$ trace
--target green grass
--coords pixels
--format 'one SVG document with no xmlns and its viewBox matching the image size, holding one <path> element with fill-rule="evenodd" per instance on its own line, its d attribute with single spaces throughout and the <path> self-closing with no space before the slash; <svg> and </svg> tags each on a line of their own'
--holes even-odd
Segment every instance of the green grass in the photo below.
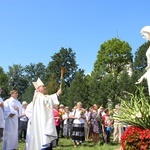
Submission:
<svg viewBox="0 0 150 150">
<path fill-rule="evenodd" d="M 97 145 L 94 145 L 92 141 L 87 141 L 83 143 L 81 144 L 83 145 L 78 146 L 75 148 L 74 149 L 74 144 L 72 140 L 67 139 L 63 138 L 62 140 L 61 137 L 59 141 L 59 145 L 56 149 L 55 147 L 54 150 L 77 150 L 75 149 L 80 150 L 116 150 L 118 149 L 120 145 L 118 144 L 113 143 L 100 145 L 100 141 Z"/>
<path fill-rule="evenodd" d="M 117 150 L 119 148 L 119 144 L 112 143 L 112 142 L 109 144 L 100 145 L 100 141 L 97 145 L 94 145 L 92 141 L 87 141 L 83 143 L 81 144 L 83 145 L 78 146 L 75 148 L 74 149 L 73 141 L 69 139 L 61 138 L 59 140 L 59 146 L 55 148 L 52 149 L 57 150 Z M 19 142 L 19 146 L 17 150 L 24 150 L 25 148 L 25 143 L 23 142 Z M 0 150 L 1 150 L 1 142 L 0 144 Z"/>
<path fill-rule="evenodd" d="M 25 142 L 19 142 L 19 146 L 17 150 L 25 150 Z M 2 142 L 0 142 L 0 150 L 2 150 Z"/>
</svg>

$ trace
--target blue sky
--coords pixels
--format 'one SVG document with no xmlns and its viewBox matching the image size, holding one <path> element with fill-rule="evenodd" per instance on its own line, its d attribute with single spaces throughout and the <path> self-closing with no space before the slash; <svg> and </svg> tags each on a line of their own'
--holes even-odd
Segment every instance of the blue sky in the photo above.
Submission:
<svg viewBox="0 0 150 150">
<path fill-rule="evenodd" d="M 50 60 L 51 62 L 51 57 L 61 49 L 61 47 L 68 48 L 70 47 L 76 54 L 76 60 L 80 68 L 85 70 L 85 73 L 89 73 L 93 70 L 94 62 L 96 61 L 96 57 L 101 44 L 115 37 L 119 37 L 120 39 L 129 43 L 132 48 L 133 55 L 141 45 L 146 41 L 141 37 L 140 32 L 141 28 L 147 25 L 150 25 L 150 0 L 79 0 L 1 0 L 0 4 L 0 65 L 7 73 L 8 67 L 14 64 L 21 64 L 23 67 L 32 63 L 42 62 L 46 67 Z"/>
</svg>

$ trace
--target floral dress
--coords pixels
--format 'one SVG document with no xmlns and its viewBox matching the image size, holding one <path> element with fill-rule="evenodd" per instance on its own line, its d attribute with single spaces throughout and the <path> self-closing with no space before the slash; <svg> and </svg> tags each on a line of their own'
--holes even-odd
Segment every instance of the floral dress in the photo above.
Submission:
<svg viewBox="0 0 150 150">
<path fill-rule="evenodd" d="M 101 124 L 99 120 L 98 113 L 96 112 L 91 112 L 89 119 L 90 125 L 90 132 L 95 133 L 99 133 L 97 134 L 101 133 L 101 127 L 100 129 Z"/>
</svg>

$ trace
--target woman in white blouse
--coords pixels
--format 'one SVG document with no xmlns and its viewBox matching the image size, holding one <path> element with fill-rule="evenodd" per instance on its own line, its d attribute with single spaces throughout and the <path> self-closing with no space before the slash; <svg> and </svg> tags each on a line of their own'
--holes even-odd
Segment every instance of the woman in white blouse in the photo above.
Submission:
<svg viewBox="0 0 150 150">
<path fill-rule="evenodd" d="M 72 139 L 74 142 L 74 147 L 76 147 L 76 145 L 81 145 L 81 143 L 85 141 L 85 138 L 84 125 L 86 117 L 85 115 L 85 111 L 82 107 L 82 103 L 80 102 L 78 102 L 77 105 L 76 109 L 74 110 L 72 114 L 74 115 L 70 117 L 74 118 L 73 124 Z"/>
</svg>

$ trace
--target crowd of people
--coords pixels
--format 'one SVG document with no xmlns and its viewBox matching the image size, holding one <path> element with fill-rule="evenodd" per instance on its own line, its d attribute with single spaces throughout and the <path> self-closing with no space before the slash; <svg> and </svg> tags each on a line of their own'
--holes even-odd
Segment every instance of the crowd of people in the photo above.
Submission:
<svg viewBox="0 0 150 150">
<path fill-rule="evenodd" d="M 86 141 L 92 140 L 94 145 L 95 145 L 99 142 L 107 144 L 111 142 L 110 138 L 112 135 L 113 139 L 112 137 L 113 142 L 119 143 L 121 139 L 121 136 L 125 129 L 125 125 L 118 121 L 113 118 L 113 115 L 115 115 L 118 113 L 120 106 L 116 105 L 115 109 L 114 109 L 112 114 L 110 116 L 110 111 L 108 108 L 98 107 L 98 105 L 97 104 L 93 104 L 88 110 L 82 107 L 82 103 L 81 102 L 77 102 L 76 106 L 69 111 L 69 107 L 68 106 L 60 105 L 61 109 L 60 110 L 58 104 L 57 107 L 57 116 L 55 112 L 54 114 L 55 121 L 56 121 L 60 122 L 55 124 L 58 129 L 58 135 L 65 138 L 70 139 L 73 141 L 75 147 L 82 144 L 85 140 Z M 58 146 L 58 140 L 55 146 Z"/>
<path fill-rule="evenodd" d="M 51 150 L 59 145 L 59 138 L 65 138 L 73 141 L 73 146 L 76 147 L 81 145 L 85 141 L 91 140 L 95 146 L 99 141 L 105 143 L 110 143 L 110 138 L 113 134 L 113 142 L 119 142 L 122 134 L 124 130 L 123 124 L 117 120 L 114 120 L 113 115 L 110 115 L 110 110 L 107 108 L 100 107 L 99 108 L 97 104 L 93 104 L 88 110 L 84 108 L 81 102 L 77 102 L 77 103 L 72 109 L 59 103 L 58 98 L 61 93 L 60 88 L 55 94 L 51 95 L 45 95 L 46 88 L 43 83 L 39 78 L 36 83 L 34 82 L 35 91 L 32 102 L 28 104 L 24 100 L 21 104 L 18 99 L 18 91 L 14 90 L 10 91 L 10 98 L 6 100 L 0 99 L 0 139 L 2 142 L 2 150 L 14 150 L 18 148 L 18 141 L 24 141 L 26 146 L 26 150 L 34 150 L 32 149 L 41 150 Z M 113 113 L 114 115 L 118 113 L 120 106 L 116 105 Z M 0 95 L 3 89 L 0 88 Z"/>
</svg>

